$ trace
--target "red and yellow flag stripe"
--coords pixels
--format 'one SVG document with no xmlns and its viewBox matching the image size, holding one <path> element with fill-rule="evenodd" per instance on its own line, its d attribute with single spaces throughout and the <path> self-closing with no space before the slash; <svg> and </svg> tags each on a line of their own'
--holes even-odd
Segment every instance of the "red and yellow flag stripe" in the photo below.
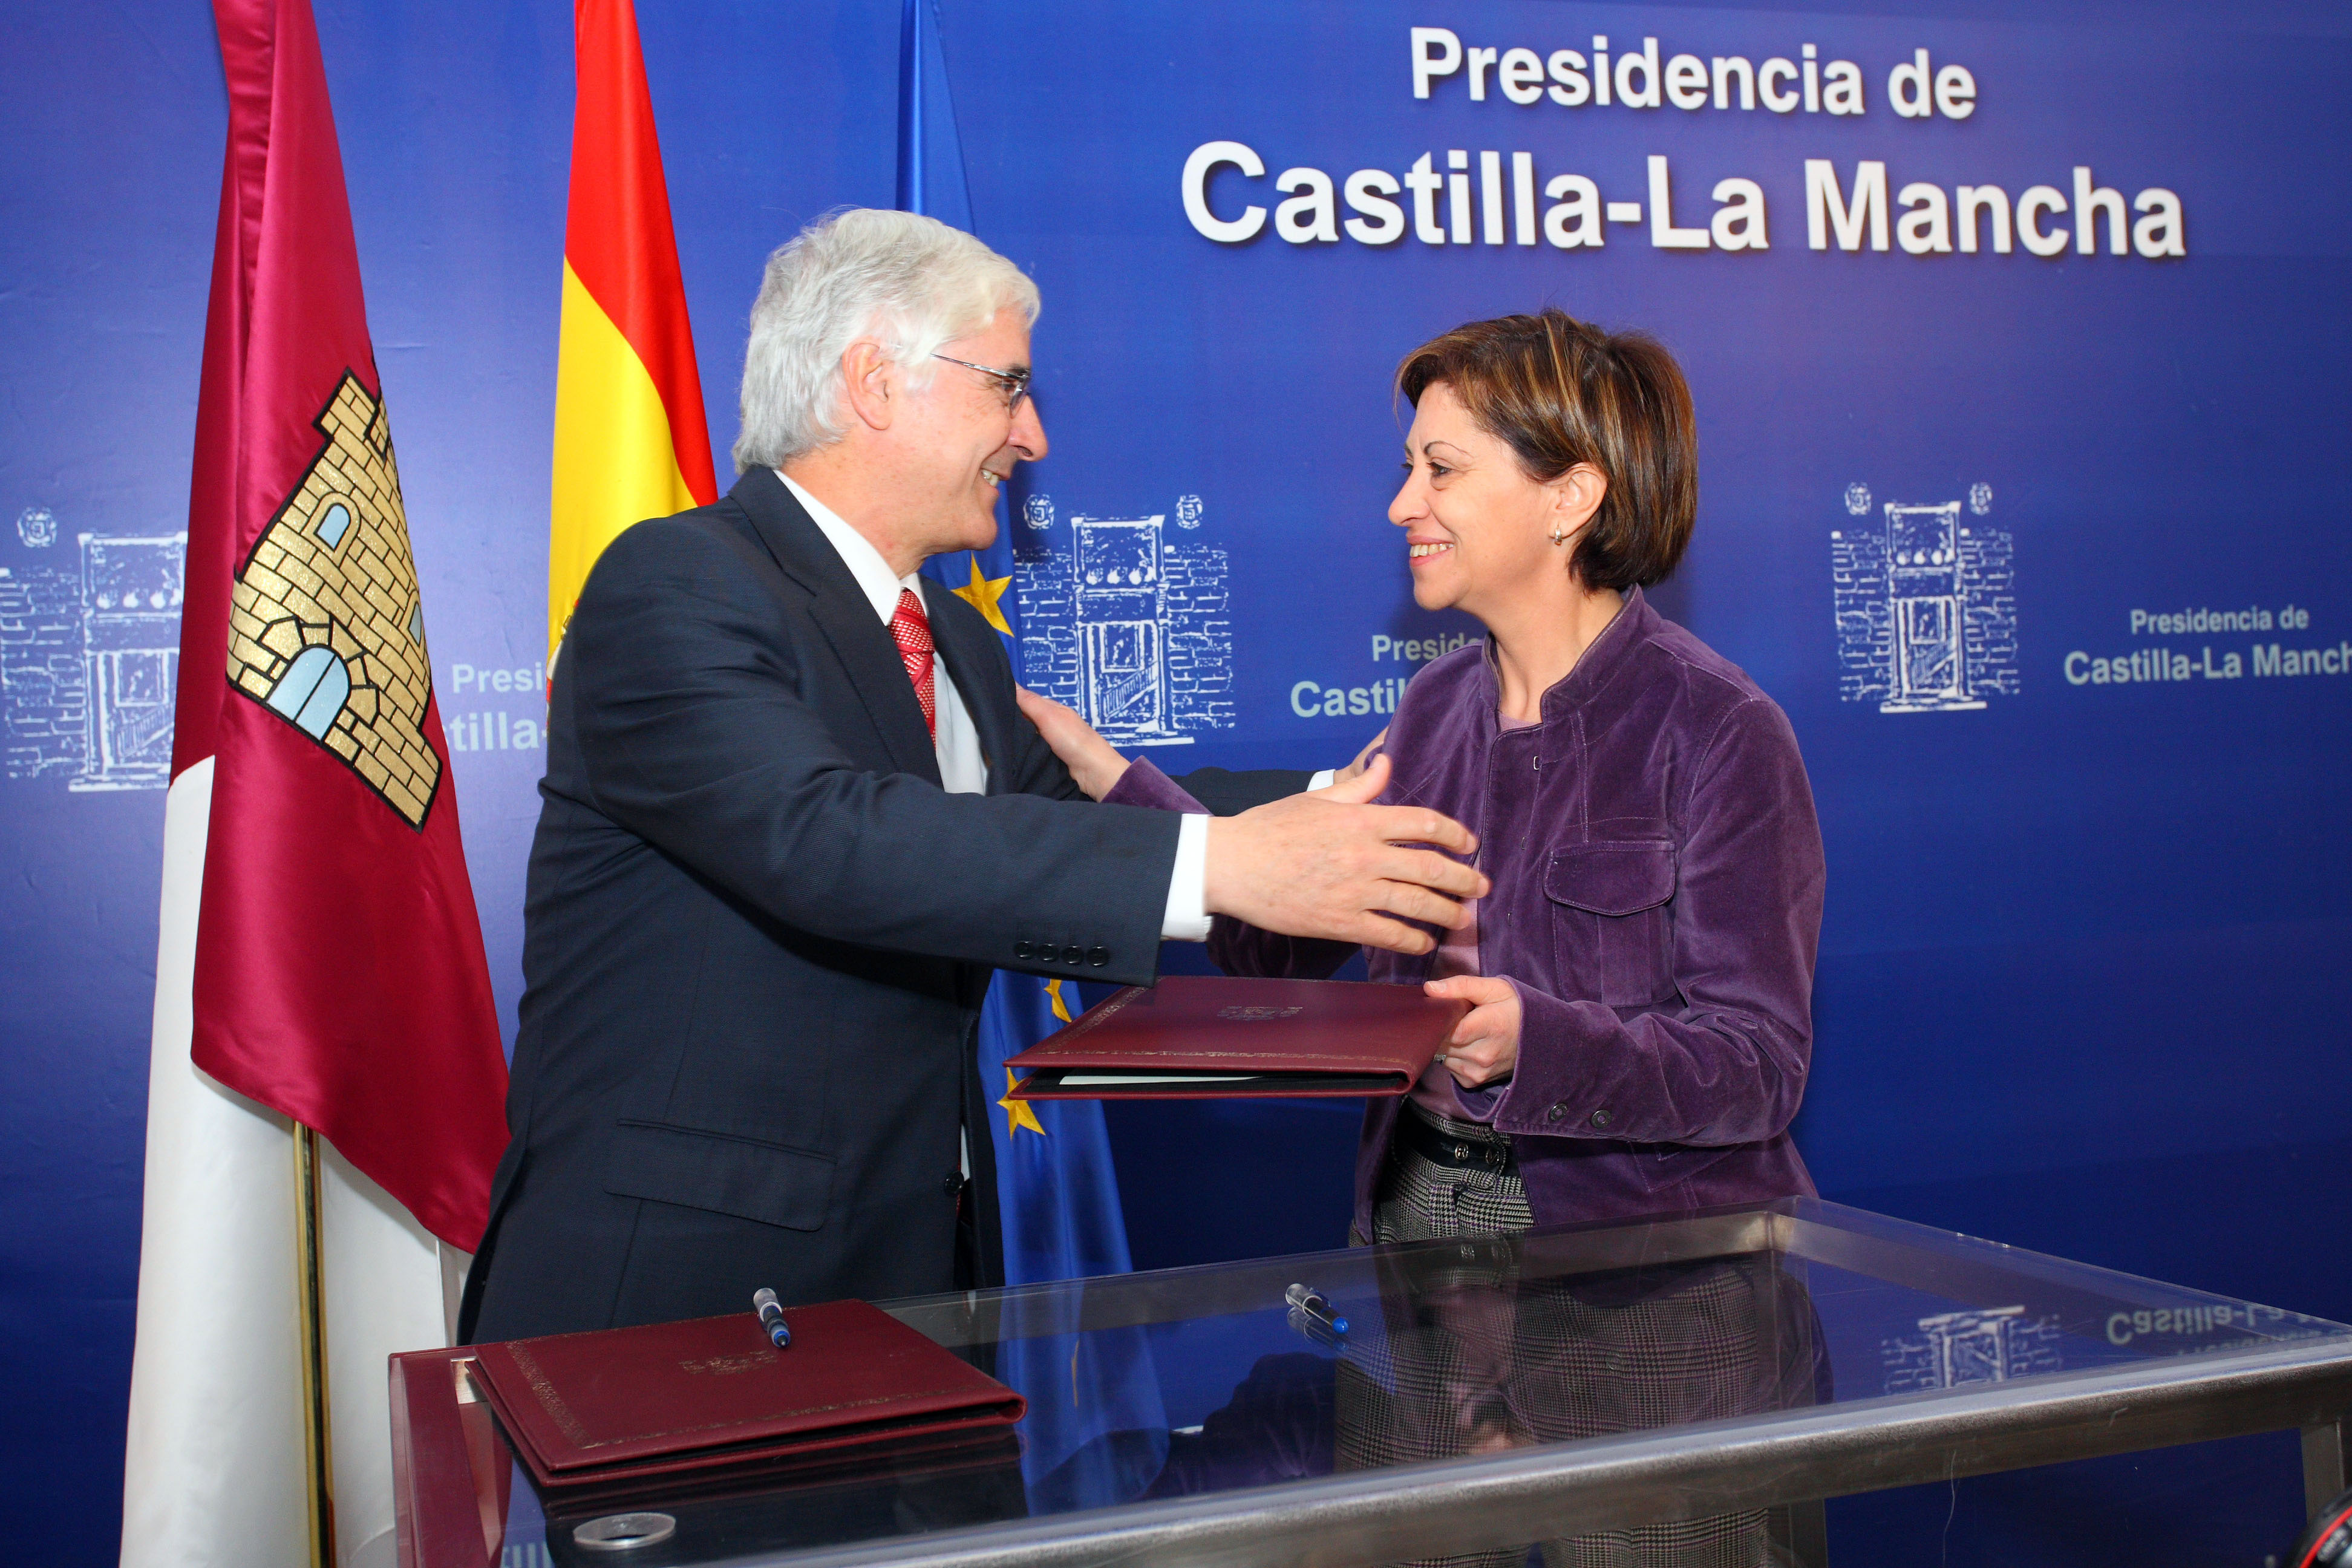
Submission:
<svg viewBox="0 0 2352 1568">
<path fill-rule="evenodd" d="M 550 650 L 557 648 L 589 571 L 605 546 L 631 523 L 714 501 L 717 494 L 702 396 L 657 141 L 632 0 L 576 0 L 577 92 L 565 246 L 552 473 L 550 577 Z"/>
</svg>

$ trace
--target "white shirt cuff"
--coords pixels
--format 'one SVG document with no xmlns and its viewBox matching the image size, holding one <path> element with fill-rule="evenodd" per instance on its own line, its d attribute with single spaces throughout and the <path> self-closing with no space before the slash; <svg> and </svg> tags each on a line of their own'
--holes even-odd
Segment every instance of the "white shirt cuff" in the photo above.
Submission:
<svg viewBox="0 0 2352 1568">
<path fill-rule="evenodd" d="M 1324 769 L 1313 774 L 1307 786 L 1308 791 L 1321 790 L 1331 786 L 1336 781 L 1337 769 Z"/>
<path fill-rule="evenodd" d="M 1205 876 L 1209 816 L 1187 813 L 1181 817 L 1177 848 L 1165 908 L 1161 935 L 1163 940 L 1205 942 L 1211 931 L 1211 919 L 1205 908 Z"/>
</svg>

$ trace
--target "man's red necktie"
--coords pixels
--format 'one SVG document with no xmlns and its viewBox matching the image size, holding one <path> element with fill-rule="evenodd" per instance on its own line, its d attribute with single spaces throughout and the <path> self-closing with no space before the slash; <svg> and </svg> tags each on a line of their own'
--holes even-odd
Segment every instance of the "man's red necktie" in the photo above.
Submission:
<svg viewBox="0 0 2352 1568">
<path fill-rule="evenodd" d="M 934 671 L 934 643 L 922 601 L 913 590 L 904 588 L 888 628 L 898 647 L 904 668 L 914 689 L 929 731 L 936 742 L 936 699 Z"/>
</svg>

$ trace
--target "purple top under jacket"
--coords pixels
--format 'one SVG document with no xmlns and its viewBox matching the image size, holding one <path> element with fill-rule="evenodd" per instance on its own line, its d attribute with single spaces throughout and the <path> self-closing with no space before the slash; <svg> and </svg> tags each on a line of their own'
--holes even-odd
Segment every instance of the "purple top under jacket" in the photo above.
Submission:
<svg viewBox="0 0 2352 1568">
<path fill-rule="evenodd" d="M 1522 1039 L 1514 1076 L 1494 1099 L 1492 1125 L 1509 1135 L 1538 1224 L 1612 1219 L 1814 1193 L 1787 1130 L 1801 1101 L 1811 1044 L 1811 998 L 1825 881 L 1823 851 L 1807 776 L 1787 717 L 1742 671 L 1653 609 L 1637 588 L 1568 676 L 1543 695 L 1540 724 L 1506 731 L 1498 724 L 1499 683 L 1483 641 L 1444 656 L 1420 671 L 1400 700 L 1384 744 L 1394 772 L 1382 803 L 1432 806 L 1476 832 L 1493 891 L 1478 904 L 1480 971 L 1512 982 L 1523 1003 Z M 1358 950 L 1345 943 L 1284 937 L 1219 916 L 1210 940 L 1211 957 L 1231 974 L 1327 977 Z M 1354 1228 L 1369 1236 L 1372 1197 L 1403 1100 L 1369 1101 L 1356 1173 Z M 1121 803 L 1200 810 L 1155 768 L 1138 762 L 1108 797 Z M 1373 981 L 1420 984 L 1433 959 L 1364 949 Z"/>
</svg>

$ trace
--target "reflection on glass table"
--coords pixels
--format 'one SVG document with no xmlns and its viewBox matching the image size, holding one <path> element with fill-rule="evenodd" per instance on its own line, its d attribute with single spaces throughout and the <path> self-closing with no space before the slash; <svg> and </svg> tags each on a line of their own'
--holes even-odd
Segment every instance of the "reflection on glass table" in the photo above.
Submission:
<svg viewBox="0 0 2352 1568">
<path fill-rule="evenodd" d="M 2352 1328 L 2113 1273 L 1809 1200 L 1631 1223 L 1407 1244 L 885 1303 L 887 1310 L 1024 1394 L 1029 1412 L 1009 1437 L 907 1447 L 627 1492 L 536 1492 L 466 1381 L 462 1349 L 398 1358 L 393 1385 L 404 1563 L 423 1568 L 719 1562 L 1490 1563 L 1732 1564 L 1826 1562 L 1820 1499 L 1855 1491 L 2284 1427 L 2304 1429 L 2306 1487 L 2315 1506 L 2346 1485 L 2342 1421 L 2352 1405 Z"/>
</svg>

